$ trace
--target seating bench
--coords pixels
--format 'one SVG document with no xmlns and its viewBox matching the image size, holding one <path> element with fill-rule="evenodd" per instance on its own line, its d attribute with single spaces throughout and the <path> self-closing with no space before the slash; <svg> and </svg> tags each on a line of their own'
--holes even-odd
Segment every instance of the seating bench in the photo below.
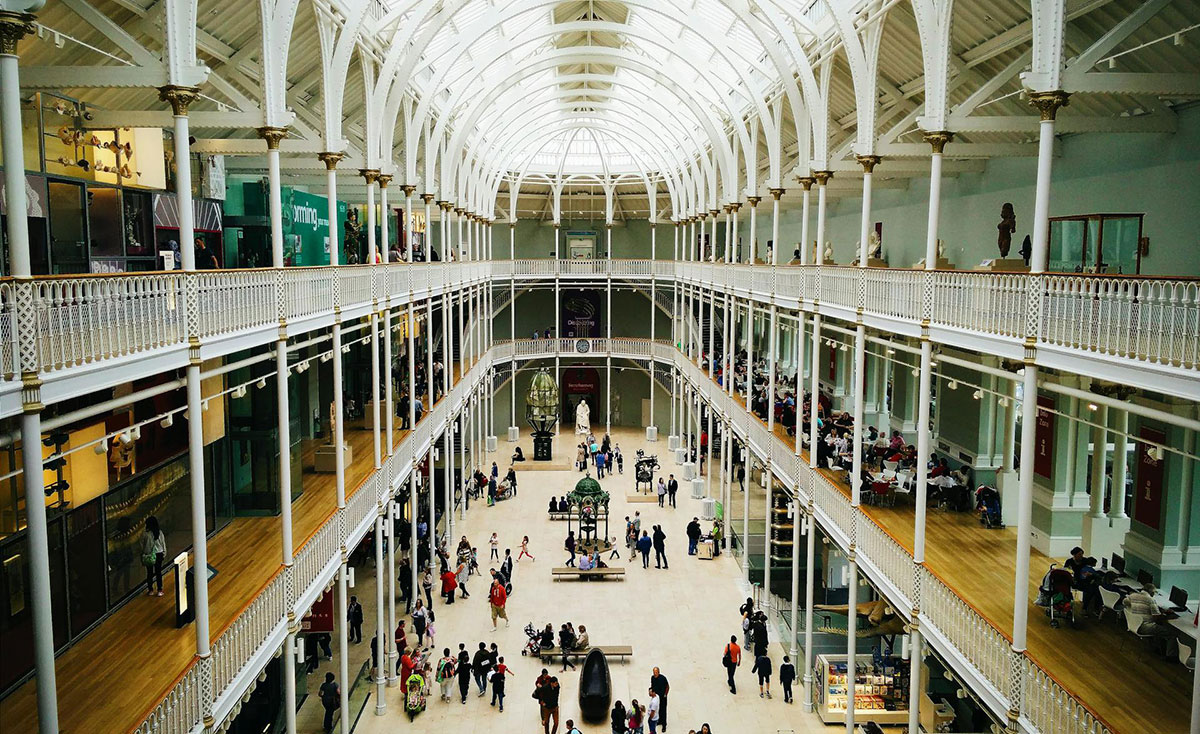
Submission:
<svg viewBox="0 0 1200 734">
<path fill-rule="evenodd" d="M 549 519 L 553 521 L 561 521 L 571 519 L 571 512 L 556 512 L 548 512 Z M 608 516 L 606 512 L 600 512 L 595 516 L 599 519 L 604 519 Z"/>
<path fill-rule="evenodd" d="M 616 567 L 598 568 L 583 570 L 571 567 L 558 567 L 552 569 L 552 579 L 556 579 L 562 577 L 573 577 L 584 580 L 590 580 L 593 578 L 602 578 L 611 577 L 623 579 L 625 572 L 625 567 Z"/>
<path fill-rule="evenodd" d="M 568 657 L 577 659 L 585 657 L 591 650 L 599 649 L 609 658 L 615 657 L 624 660 L 632 656 L 632 646 L 622 645 L 599 645 L 577 650 L 573 650 L 567 653 Z M 556 657 L 561 659 L 562 654 L 559 648 L 557 646 L 550 648 L 542 648 L 537 656 L 544 662 Z"/>
</svg>

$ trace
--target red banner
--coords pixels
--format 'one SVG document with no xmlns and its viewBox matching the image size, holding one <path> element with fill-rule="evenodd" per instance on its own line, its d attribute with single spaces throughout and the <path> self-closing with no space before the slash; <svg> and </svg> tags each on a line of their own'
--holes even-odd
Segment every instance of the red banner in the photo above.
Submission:
<svg viewBox="0 0 1200 734">
<path fill-rule="evenodd" d="M 301 631 L 308 633 L 334 633 L 334 593 L 326 592 L 314 603 L 309 613 L 301 620 Z"/>
<path fill-rule="evenodd" d="M 1052 475 L 1054 463 L 1054 436 L 1056 415 L 1053 411 L 1055 407 L 1055 401 L 1053 397 L 1038 395 L 1037 401 L 1038 408 L 1036 416 L 1034 473 L 1046 479 L 1052 479 Z"/>
<path fill-rule="evenodd" d="M 599 392 L 599 375 L 596 369 L 588 367 L 572 367 L 564 370 L 563 377 L 563 392 L 570 394 L 593 394 Z"/>
<path fill-rule="evenodd" d="M 1136 521 L 1156 530 L 1160 530 L 1162 524 L 1165 458 L 1159 445 L 1165 444 L 1166 435 L 1155 428 L 1142 427 L 1138 435 L 1144 440 L 1137 443 L 1135 478 L 1135 488 L 1133 502 L 1133 516 Z M 1146 441 L 1154 442 L 1158 445 L 1148 444 Z"/>
<path fill-rule="evenodd" d="M 837 377 L 837 358 L 838 352 L 837 348 L 829 348 L 828 353 L 828 373 L 827 378 L 833 385 L 836 389 Z"/>
</svg>

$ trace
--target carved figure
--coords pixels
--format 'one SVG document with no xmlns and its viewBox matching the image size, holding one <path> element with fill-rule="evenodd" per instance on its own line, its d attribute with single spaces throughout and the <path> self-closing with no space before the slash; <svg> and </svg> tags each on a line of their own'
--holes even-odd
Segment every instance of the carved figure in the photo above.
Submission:
<svg viewBox="0 0 1200 734">
<path fill-rule="evenodd" d="M 586 435 L 590 433 L 590 409 L 586 402 L 586 399 L 581 399 L 576 409 L 576 433 L 580 435 Z"/>
<path fill-rule="evenodd" d="M 1016 218 L 1013 206 L 1010 202 L 1002 205 L 1001 220 L 998 225 L 998 246 L 1001 258 L 1007 258 L 1012 242 L 1012 236 L 1016 228 Z"/>
</svg>

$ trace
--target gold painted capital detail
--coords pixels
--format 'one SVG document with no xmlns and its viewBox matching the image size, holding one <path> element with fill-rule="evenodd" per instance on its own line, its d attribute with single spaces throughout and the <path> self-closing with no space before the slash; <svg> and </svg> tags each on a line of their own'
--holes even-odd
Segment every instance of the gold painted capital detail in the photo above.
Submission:
<svg viewBox="0 0 1200 734">
<path fill-rule="evenodd" d="M 338 163 L 345 158 L 345 153 L 341 152 L 322 152 L 317 155 L 318 159 L 322 161 L 326 166 L 327 170 L 332 171 L 336 169 Z"/>
<path fill-rule="evenodd" d="M 377 169 L 360 169 L 358 174 L 364 178 L 368 186 L 372 185 L 378 181 L 381 172 Z"/>
<path fill-rule="evenodd" d="M 199 88 L 193 86 L 165 85 L 158 88 L 160 100 L 170 103 L 174 116 L 186 116 L 190 105 L 199 95 Z"/>
<path fill-rule="evenodd" d="M 35 30 L 34 22 L 36 17 L 32 14 L 5 10 L 0 10 L 0 54 L 9 55 L 16 55 L 18 43 L 27 35 L 32 34 Z"/>
<path fill-rule="evenodd" d="M 730 205 L 732 211 L 735 213 L 739 211 L 742 205 L 742 202 L 735 202 Z"/>
<path fill-rule="evenodd" d="M 425 193 L 420 196 L 426 205 L 433 203 L 435 198 L 435 194 L 429 193 Z"/>
<path fill-rule="evenodd" d="M 268 150 L 278 150 L 280 146 L 281 141 L 288 136 L 287 128 L 271 126 L 264 126 L 256 129 L 258 134 L 267 144 Z"/>
<path fill-rule="evenodd" d="M 810 191 L 812 186 L 817 180 L 813 177 L 798 177 L 797 180 L 802 186 L 804 191 Z"/>
<path fill-rule="evenodd" d="M 950 131 L 932 131 L 923 133 L 923 140 L 931 145 L 933 153 L 942 154 L 946 145 L 954 139 L 954 133 Z"/>
<path fill-rule="evenodd" d="M 381 188 L 387 188 L 388 185 L 393 178 L 393 175 L 380 173 L 378 177 L 379 185 L 380 183 Z"/>
<path fill-rule="evenodd" d="M 406 197 L 412 197 L 416 190 L 416 186 L 410 184 L 408 185 L 403 185 L 402 189 Z"/>
<path fill-rule="evenodd" d="M 1031 93 L 1028 101 L 1039 110 L 1041 121 L 1055 121 L 1058 109 L 1069 105 L 1069 93 L 1061 90 Z"/>
<path fill-rule="evenodd" d="M 825 170 L 823 171 L 816 171 L 813 173 L 813 177 L 819 186 L 825 186 L 829 180 L 833 178 L 833 171 Z"/>
<path fill-rule="evenodd" d="M 773 199 L 773 200 L 777 201 L 781 199 L 785 192 L 785 189 L 781 188 L 770 188 L 769 192 Z"/>
<path fill-rule="evenodd" d="M 881 158 L 876 155 L 856 155 L 856 160 L 862 167 L 865 173 L 869 174 L 873 172 L 874 167 L 881 162 Z"/>
</svg>

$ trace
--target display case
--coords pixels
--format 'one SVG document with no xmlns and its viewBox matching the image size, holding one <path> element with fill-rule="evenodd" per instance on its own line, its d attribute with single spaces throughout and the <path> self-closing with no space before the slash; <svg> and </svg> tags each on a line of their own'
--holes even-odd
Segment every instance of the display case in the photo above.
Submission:
<svg viewBox="0 0 1200 734">
<path fill-rule="evenodd" d="M 1050 218 L 1049 259 L 1048 270 L 1052 272 L 1067 272 L 1095 274 L 1140 274 L 1141 257 L 1147 244 L 1142 237 L 1144 214 L 1089 214 Z"/>
<path fill-rule="evenodd" d="M 873 721 L 879 724 L 905 724 L 908 720 L 909 662 L 893 657 L 882 657 L 859 654 L 855 676 L 855 722 Z M 819 655 L 814 665 L 813 701 L 815 709 L 823 722 L 827 724 L 844 723 L 847 703 L 847 655 Z"/>
</svg>

